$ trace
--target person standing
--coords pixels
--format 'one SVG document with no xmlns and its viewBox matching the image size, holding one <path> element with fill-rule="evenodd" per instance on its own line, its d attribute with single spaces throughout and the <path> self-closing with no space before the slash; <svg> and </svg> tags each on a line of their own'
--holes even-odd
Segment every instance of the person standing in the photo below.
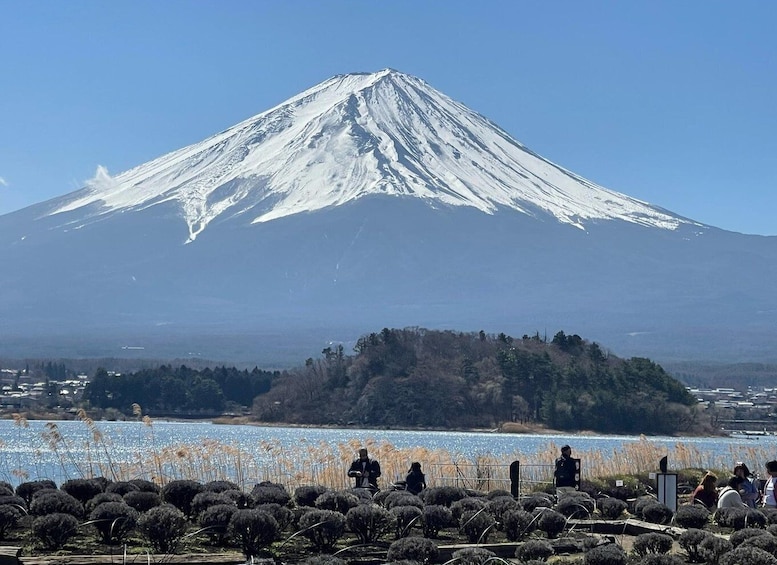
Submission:
<svg viewBox="0 0 777 565">
<path fill-rule="evenodd" d="M 571 447 L 565 444 L 561 449 L 561 455 L 555 460 L 554 481 L 557 498 L 561 498 L 565 494 L 575 491 L 577 486 L 577 462 L 571 456 Z"/>
<path fill-rule="evenodd" d="M 765 463 L 765 468 L 768 474 L 768 478 L 763 488 L 763 507 L 777 507 L 777 498 L 775 498 L 775 483 L 777 480 L 777 460 L 773 460 Z"/>
<path fill-rule="evenodd" d="M 378 460 L 368 458 L 368 452 L 366 448 L 360 448 L 358 452 L 358 458 L 353 461 L 348 471 L 347 475 L 355 480 L 355 488 L 367 488 L 373 492 L 377 492 L 379 489 L 377 483 L 377 479 L 381 474 L 380 466 Z"/>
<path fill-rule="evenodd" d="M 424 473 L 422 471 L 420 462 L 413 462 L 405 479 L 406 490 L 417 496 L 422 490 L 426 488 L 425 477 Z"/>
<path fill-rule="evenodd" d="M 748 506 L 754 509 L 760 499 L 760 494 L 757 487 L 750 478 L 751 476 L 749 469 L 744 462 L 737 462 L 733 470 L 734 476 L 739 477 L 743 480 L 740 487 L 738 489 L 743 502 Z"/>
</svg>

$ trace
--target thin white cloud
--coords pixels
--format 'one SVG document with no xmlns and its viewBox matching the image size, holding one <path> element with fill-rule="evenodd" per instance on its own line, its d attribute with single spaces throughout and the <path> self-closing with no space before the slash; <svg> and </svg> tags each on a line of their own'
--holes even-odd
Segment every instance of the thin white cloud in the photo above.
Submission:
<svg viewBox="0 0 777 565">
<path fill-rule="evenodd" d="M 0 177 L 0 186 L 6 187 L 10 185 L 9 184 L 3 177 Z"/>
</svg>

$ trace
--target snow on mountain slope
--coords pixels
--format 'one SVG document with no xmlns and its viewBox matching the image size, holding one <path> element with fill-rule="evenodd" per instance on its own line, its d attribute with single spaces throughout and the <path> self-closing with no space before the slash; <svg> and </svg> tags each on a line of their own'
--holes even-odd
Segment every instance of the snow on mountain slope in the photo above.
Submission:
<svg viewBox="0 0 777 565">
<path fill-rule="evenodd" d="M 615 220 L 670 230 L 683 224 L 700 225 L 661 209 L 596 185 L 536 155 L 490 121 L 427 85 L 423 80 L 389 69 L 374 73 L 335 76 L 281 104 L 205 140 L 163 156 L 113 177 L 100 167 L 88 185 L 53 208 L 52 215 L 89 206 L 79 220 L 85 222 L 120 210 L 145 208 L 164 202 L 177 202 L 189 229 L 188 241 L 192 241 L 217 217 L 243 216 L 250 222 L 263 222 L 338 205 L 374 194 L 420 198 L 430 205 L 470 206 L 489 214 L 506 207 L 534 216 L 546 211 L 561 222 L 583 228 L 588 221 Z"/>
</svg>

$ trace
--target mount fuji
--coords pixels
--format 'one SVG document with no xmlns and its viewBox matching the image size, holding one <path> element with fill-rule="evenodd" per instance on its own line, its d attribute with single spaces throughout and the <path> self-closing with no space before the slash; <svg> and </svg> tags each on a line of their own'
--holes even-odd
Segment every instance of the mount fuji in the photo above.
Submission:
<svg viewBox="0 0 777 565">
<path fill-rule="evenodd" d="M 379 328 L 414 326 L 521 334 L 575 332 L 621 354 L 670 359 L 775 360 L 777 298 L 770 289 L 777 273 L 777 238 L 743 235 L 708 226 L 591 182 L 532 152 L 493 123 L 412 76 L 388 69 L 376 73 L 339 75 L 207 139 L 113 176 L 103 168 L 80 190 L 0 217 L 0 356 L 124 356 L 130 350 L 155 359 L 196 355 L 229 361 L 296 362 L 334 341 L 348 342 Z"/>
</svg>

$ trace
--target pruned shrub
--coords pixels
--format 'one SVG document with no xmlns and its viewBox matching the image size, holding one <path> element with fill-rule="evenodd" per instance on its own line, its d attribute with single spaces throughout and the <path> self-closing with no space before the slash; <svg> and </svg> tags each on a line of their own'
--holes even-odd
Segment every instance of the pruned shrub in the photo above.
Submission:
<svg viewBox="0 0 777 565">
<path fill-rule="evenodd" d="M 387 561 L 397 561 L 408 560 L 423 564 L 430 563 L 434 561 L 437 557 L 439 552 L 436 544 L 431 540 L 426 538 L 412 537 L 407 537 L 392 542 L 387 551 Z"/>
<path fill-rule="evenodd" d="M 327 491 L 325 487 L 318 485 L 314 485 L 310 486 L 301 486 L 296 488 L 294 492 L 294 500 L 297 505 L 300 506 L 314 507 L 317 498 Z"/>
<path fill-rule="evenodd" d="M 15 495 L 14 489 L 12 485 L 5 481 L 0 481 L 0 496 L 11 496 Z"/>
<path fill-rule="evenodd" d="M 228 490 L 241 490 L 239 486 L 235 483 L 231 481 L 225 480 L 215 480 L 207 482 L 203 485 L 206 492 L 222 493 Z"/>
<path fill-rule="evenodd" d="M 408 536 L 413 526 L 416 525 L 422 526 L 423 509 L 413 506 L 395 506 L 390 509 L 395 518 L 396 529 L 395 530 L 397 539 Z"/>
<path fill-rule="evenodd" d="M 163 553 L 173 553 L 186 532 L 187 526 L 187 519 L 183 512 L 173 505 L 165 503 L 142 514 L 138 520 L 138 529 L 156 552 Z"/>
<path fill-rule="evenodd" d="M 708 522 L 710 517 L 710 512 L 705 508 L 700 505 L 680 505 L 677 510 L 674 517 L 675 524 L 680 527 L 686 528 L 703 529 Z"/>
<path fill-rule="evenodd" d="M 726 553 L 731 551 L 733 547 L 730 541 L 713 535 L 710 535 L 701 541 L 699 545 L 699 554 L 703 561 L 711 563 L 718 563 L 719 558 Z"/>
<path fill-rule="evenodd" d="M 537 529 L 545 533 L 547 537 L 552 539 L 555 538 L 564 531 L 567 522 L 565 517 L 560 513 L 554 510 L 546 509 L 541 511 L 537 520 Z"/>
<path fill-rule="evenodd" d="M 228 527 L 233 514 L 239 509 L 232 504 L 223 504 L 211 506 L 204 510 L 199 516 L 199 525 L 206 530 L 205 532 L 211 539 L 215 543 L 220 546 L 225 545 L 228 533 Z"/>
<path fill-rule="evenodd" d="M 423 501 L 425 505 L 441 505 L 449 507 L 455 502 L 468 496 L 466 491 L 460 487 L 446 486 L 428 487 L 422 491 L 419 496 Z"/>
<path fill-rule="evenodd" d="M 554 509 L 568 518 L 588 519 L 595 510 L 595 502 L 587 493 L 577 493 L 563 498 L 555 505 Z"/>
<path fill-rule="evenodd" d="M 114 545 L 122 542 L 126 537 L 135 527 L 139 516 L 137 511 L 123 502 L 105 502 L 95 507 L 90 514 L 89 517 L 92 526 L 97 530 L 102 542 L 110 545 Z"/>
<path fill-rule="evenodd" d="M 581 490 L 595 497 L 601 496 L 617 498 L 624 501 L 636 499 L 637 497 L 646 495 L 647 490 L 645 484 L 637 477 L 629 475 L 614 475 L 606 477 L 587 479 L 581 480 Z"/>
<path fill-rule="evenodd" d="M 419 509 L 424 507 L 424 503 L 419 496 L 413 494 L 407 491 L 392 491 L 385 498 L 382 503 L 385 508 L 390 509 L 396 506 L 414 506 L 419 508 Z"/>
<path fill-rule="evenodd" d="M 153 492 L 161 495 L 161 487 L 157 484 L 151 481 L 144 479 L 133 479 L 128 482 L 138 487 L 138 489 L 144 492 Z"/>
<path fill-rule="evenodd" d="M 237 508 L 249 508 L 254 506 L 254 502 L 250 495 L 240 490 L 233 490 L 225 490 L 219 493 L 227 497 L 235 504 Z"/>
<path fill-rule="evenodd" d="M 669 507 L 662 503 L 656 501 L 654 504 L 646 504 L 641 510 L 642 516 L 645 521 L 656 524 L 669 524 L 673 517 L 674 513 Z"/>
<path fill-rule="evenodd" d="M 754 547 L 766 551 L 772 555 L 777 556 L 777 538 L 770 534 L 762 530 L 761 529 L 762 535 L 750 537 L 742 542 L 738 547 Z"/>
<path fill-rule="evenodd" d="M 4 540 L 8 531 L 15 528 L 23 514 L 22 510 L 15 506 L 11 505 L 0 505 L 0 540 Z"/>
<path fill-rule="evenodd" d="M 748 508 L 745 515 L 743 527 L 752 528 L 765 528 L 768 523 L 767 516 L 757 509 L 752 509 Z"/>
<path fill-rule="evenodd" d="M 650 554 L 640 559 L 636 565 L 683 565 L 686 563 L 679 556 L 670 554 L 662 554 L 658 555 L 654 554 Z"/>
<path fill-rule="evenodd" d="M 116 494 L 123 497 L 126 494 L 130 492 L 138 492 L 141 490 L 139 486 L 135 484 L 128 481 L 118 481 L 109 484 L 104 491 L 107 493 L 111 493 Z"/>
<path fill-rule="evenodd" d="M 515 557 L 522 561 L 527 561 L 536 560 L 545 561 L 555 553 L 552 545 L 546 541 L 542 540 L 530 540 L 521 544 L 516 548 Z"/>
<path fill-rule="evenodd" d="M 655 497 L 645 495 L 647 496 L 641 496 L 637 498 L 633 501 L 632 506 L 631 512 L 637 517 L 641 519 L 644 517 L 642 512 L 645 506 L 659 502 Z"/>
<path fill-rule="evenodd" d="M 278 524 L 280 531 L 282 531 L 288 527 L 292 523 L 294 518 L 294 514 L 290 508 L 276 503 L 268 503 L 266 504 L 261 504 L 255 507 L 255 509 L 266 512 L 273 516 Z"/>
<path fill-rule="evenodd" d="M 29 507 L 35 493 L 42 490 L 57 490 L 57 485 L 53 481 L 46 479 L 42 480 L 24 482 L 17 486 L 15 493 L 18 496 L 24 499 L 27 507 Z"/>
<path fill-rule="evenodd" d="M 104 492 L 104 488 L 100 481 L 93 479 L 71 479 L 64 482 L 60 487 L 61 490 L 72 496 L 80 502 L 84 504 L 98 494 Z"/>
<path fill-rule="evenodd" d="M 62 548 L 68 540 L 76 534 L 79 526 L 79 520 L 71 514 L 56 512 L 34 518 L 32 525 L 32 532 L 45 548 L 54 550 Z"/>
<path fill-rule="evenodd" d="M 512 496 L 502 496 L 488 499 L 485 507 L 487 512 L 492 515 L 497 522 L 497 528 L 503 531 L 506 512 L 521 509 L 520 505 Z"/>
<path fill-rule="evenodd" d="M 204 491 L 196 494 L 191 502 L 191 517 L 198 518 L 200 514 L 210 506 L 228 504 L 233 504 L 230 498 L 223 494 L 209 491 Z"/>
<path fill-rule="evenodd" d="M 450 506 L 450 508 L 454 518 L 459 522 L 465 512 L 478 511 L 484 509 L 487 501 L 481 498 L 467 497 L 454 502 Z"/>
<path fill-rule="evenodd" d="M 299 525 L 303 535 L 309 539 L 318 550 L 329 550 L 341 538 L 345 531 L 346 519 L 341 513 L 334 511 L 317 509 L 308 511 L 299 518 Z"/>
<path fill-rule="evenodd" d="M 278 523 L 269 513 L 255 509 L 238 509 L 231 517 L 228 529 L 231 535 L 239 544 L 245 556 L 249 558 L 259 555 L 261 551 L 272 543 L 278 535 L 279 531 Z"/>
<path fill-rule="evenodd" d="M 597 500 L 596 503 L 598 509 L 602 517 L 606 519 L 614 520 L 620 517 L 627 509 L 628 505 L 625 501 L 618 498 L 610 497 L 605 497 Z"/>
<path fill-rule="evenodd" d="M 351 488 L 347 491 L 353 494 L 358 498 L 360 502 L 376 502 L 373 498 L 373 494 L 371 490 L 367 488 Z"/>
<path fill-rule="evenodd" d="M 745 528 L 736 531 L 729 536 L 729 540 L 734 548 L 738 547 L 740 545 L 746 540 L 753 537 L 757 536 L 766 535 L 771 535 L 766 532 L 762 529 L 752 528 Z"/>
<path fill-rule="evenodd" d="M 161 491 L 162 500 L 166 503 L 171 504 L 181 511 L 187 519 L 192 516 L 192 503 L 195 496 L 204 491 L 204 486 L 200 483 L 196 481 L 185 479 L 171 481 L 164 486 Z"/>
<path fill-rule="evenodd" d="M 716 510 L 713 517 L 714 522 L 720 526 L 726 528 L 734 528 L 736 523 L 740 527 L 736 529 L 742 529 L 744 526 L 744 522 L 746 514 L 746 509 L 737 507 L 727 507 Z"/>
<path fill-rule="evenodd" d="M 14 506 L 18 509 L 23 513 L 27 513 L 28 505 L 24 498 L 16 495 L 0 495 L 0 506 L 7 505 Z"/>
<path fill-rule="evenodd" d="M 340 490 L 336 491 L 328 491 L 322 494 L 315 500 L 315 507 L 324 510 L 330 510 L 338 512 L 344 515 L 351 509 L 355 507 L 359 504 L 359 500 L 357 496 L 349 492 Z"/>
<path fill-rule="evenodd" d="M 768 525 L 777 524 L 777 508 L 769 507 L 763 507 L 758 510 L 766 517 Z"/>
<path fill-rule="evenodd" d="M 82 504 L 72 496 L 60 490 L 47 490 L 40 490 L 34 497 L 30 505 L 30 513 L 34 516 L 44 516 L 48 514 L 61 513 L 69 514 L 77 518 L 82 518 L 84 514 L 84 509 Z"/>
<path fill-rule="evenodd" d="M 159 494 L 152 492 L 138 490 L 138 491 L 127 492 L 123 497 L 125 503 L 139 512 L 145 512 L 162 504 L 161 498 Z"/>
<path fill-rule="evenodd" d="M 300 565 L 347 565 L 347 562 L 345 560 L 329 555 L 317 555 L 306 558 Z"/>
<path fill-rule="evenodd" d="M 741 546 L 721 556 L 718 562 L 719 565 L 777 565 L 777 558 L 766 551 L 755 547 L 743 547 Z"/>
<path fill-rule="evenodd" d="M 634 541 L 633 546 L 633 552 L 638 556 L 643 557 L 649 554 L 665 554 L 672 550 L 673 542 L 673 538 L 667 534 L 657 533 L 644 533 L 637 536 Z"/>
<path fill-rule="evenodd" d="M 515 509 L 507 512 L 503 517 L 504 520 L 503 529 L 508 540 L 513 541 L 517 541 L 523 538 L 526 534 L 531 532 L 536 526 L 536 521 L 534 521 L 534 516 L 530 513 L 520 509 Z"/>
<path fill-rule="evenodd" d="M 358 539 L 363 543 L 370 543 L 377 540 L 380 536 L 391 531 L 395 528 L 396 522 L 394 515 L 388 510 L 376 504 L 370 503 L 357 505 L 349 510 L 346 515 L 346 523 L 350 531 L 357 535 Z"/>
<path fill-rule="evenodd" d="M 90 512 L 99 505 L 108 502 L 123 502 L 123 499 L 121 495 L 113 493 L 102 492 L 86 502 L 84 506 L 87 514 L 92 513 Z"/>
<path fill-rule="evenodd" d="M 291 501 L 291 496 L 283 485 L 267 482 L 263 482 L 254 486 L 250 495 L 255 505 L 274 503 L 284 506 L 288 505 Z"/>
<path fill-rule="evenodd" d="M 626 565 L 628 559 L 625 551 L 618 544 L 610 543 L 612 544 L 600 545 L 595 547 L 586 552 L 584 556 L 584 565 Z"/>
<path fill-rule="evenodd" d="M 535 492 L 524 497 L 519 501 L 524 510 L 528 512 L 532 512 L 537 508 L 551 508 L 553 505 L 553 501 L 550 495 L 545 493 Z"/>
<path fill-rule="evenodd" d="M 696 528 L 689 528 L 679 536 L 678 543 L 687 553 L 689 561 L 693 563 L 699 563 L 706 560 L 700 554 L 699 549 L 701 542 L 708 537 L 712 536 L 712 534 Z"/>
<path fill-rule="evenodd" d="M 449 508 L 443 505 L 428 505 L 423 508 L 423 526 L 424 536 L 428 538 L 436 538 L 440 530 L 455 525 L 456 521 L 453 516 Z"/>
<path fill-rule="evenodd" d="M 460 529 L 466 536 L 470 543 L 486 543 L 496 524 L 494 518 L 483 509 L 479 510 L 468 510 L 463 513 L 460 519 Z"/>
<path fill-rule="evenodd" d="M 452 561 L 456 563 L 456 565 L 484 565 L 488 562 L 492 562 L 497 555 L 493 552 L 481 547 L 468 547 L 454 551 L 452 555 Z"/>
</svg>

